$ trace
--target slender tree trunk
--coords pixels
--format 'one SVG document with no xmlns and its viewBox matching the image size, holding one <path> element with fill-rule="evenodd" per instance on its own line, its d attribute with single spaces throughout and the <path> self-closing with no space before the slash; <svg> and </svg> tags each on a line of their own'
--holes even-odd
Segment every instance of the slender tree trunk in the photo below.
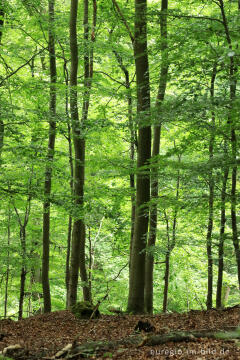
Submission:
<svg viewBox="0 0 240 360">
<path fill-rule="evenodd" d="M 51 311 L 51 302 L 49 278 L 49 261 L 50 239 L 50 198 L 51 194 L 52 172 L 52 165 L 54 154 L 56 131 L 56 84 L 57 76 L 56 63 L 55 46 L 54 23 L 54 10 L 55 0 L 49 0 L 49 50 L 50 72 L 50 97 L 49 108 L 50 112 L 49 129 L 48 149 L 47 158 L 47 163 L 45 173 L 44 196 L 45 197 L 43 207 L 43 244 L 42 267 L 42 284 L 43 288 L 44 310 L 45 313 Z"/>
<path fill-rule="evenodd" d="M 91 228 L 89 227 L 88 231 L 88 235 L 89 253 L 89 262 L 88 273 L 88 277 L 89 291 L 91 295 L 91 300 L 92 298 L 92 274 L 94 259 L 94 252 L 91 236 Z"/>
<path fill-rule="evenodd" d="M 165 212 L 166 227 L 167 241 L 167 249 L 165 257 L 165 266 L 164 285 L 163 308 L 164 313 L 167 311 L 168 301 L 169 275 L 170 277 L 170 257 L 173 250 L 175 246 L 176 242 L 177 219 L 178 213 L 178 205 L 176 205 L 174 209 L 172 227 L 172 238 L 170 238 L 170 232 L 169 221 L 165 210 L 164 214 Z M 176 203 L 177 203 L 179 199 L 180 181 L 180 172 L 179 168 L 177 174 L 176 195 Z M 181 161 L 181 155 L 179 155 L 178 157 L 179 165 Z"/>
<path fill-rule="evenodd" d="M 66 259 L 65 276 L 66 294 L 66 305 L 68 309 L 68 292 L 69 288 L 70 270 L 70 255 L 71 247 L 72 229 L 72 218 L 70 214 L 68 221 L 68 227 L 67 244 L 67 252 Z"/>
<path fill-rule="evenodd" d="M 152 157 L 154 161 L 153 166 L 151 172 L 151 198 L 153 201 L 150 211 L 150 226 L 148 240 L 148 247 L 150 250 L 150 252 L 147 252 L 146 259 L 145 286 L 145 308 L 146 312 L 151 314 L 153 311 L 153 279 L 154 257 L 152 253 L 151 253 L 151 248 L 155 245 L 156 241 L 157 229 L 157 209 L 158 187 L 157 162 L 158 162 L 157 156 L 159 155 L 160 151 L 161 123 L 160 118 L 157 118 L 157 125 L 154 126 L 154 135 L 153 142 Z M 167 24 L 167 20 L 168 0 L 162 0 L 161 15 L 160 14 L 161 37 L 161 46 L 162 60 L 158 93 L 156 101 L 156 111 L 159 117 L 160 111 L 160 108 L 165 96 L 167 82 L 168 68 Z"/>
<path fill-rule="evenodd" d="M 120 68 L 124 74 L 125 78 L 125 85 L 127 92 L 128 114 L 128 121 L 130 132 L 130 158 L 132 170 L 134 167 L 135 153 L 135 149 L 136 137 L 135 128 L 133 120 L 132 105 L 132 98 L 131 89 L 130 85 L 129 72 L 126 66 L 123 63 L 122 58 L 115 50 L 113 51 L 118 62 Z M 130 249 L 130 253 L 129 270 L 131 267 L 132 248 L 134 231 L 135 209 L 135 176 L 133 172 L 130 173 L 130 177 L 131 201 L 131 226 Z"/>
<path fill-rule="evenodd" d="M 23 310 L 24 298 L 25 290 L 26 270 L 26 232 L 25 223 L 22 227 L 22 225 L 20 225 L 20 237 L 22 256 L 22 266 L 20 280 L 20 288 L 19 303 L 18 320 L 21 320 L 23 315 Z"/>
<path fill-rule="evenodd" d="M 5 16 L 3 5 L 3 0 L 0 0 L 0 49 L 1 51 L 2 39 L 3 30 L 4 22 L 4 14 Z M 0 161 L 1 161 L 1 157 L 3 145 L 4 135 L 4 123 L 1 117 L 1 108 L 0 111 Z M 0 163 L 1 165 L 1 162 Z"/>
<path fill-rule="evenodd" d="M 131 91 L 129 87 L 128 92 L 129 90 L 128 99 L 128 115 L 130 130 L 131 141 L 130 146 L 130 158 L 132 170 L 134 168 L 135 158 L 135 145 L 136 139 L 134 126 L 132 116 L 132 100 Z M 135 177 L 134 173 L 130 173 L 130 178 L 131 200 L 131 224 L 130 245 L 130 253 L 129 270 L 131 267 L 132 249 L 133 245 L 134 229 L 135 214 L 136 210 L 135 201 Z"/>
<path fill-rule="evenodd" d="M 134 313 L 144 313 L 145 267 L 145 253 L 148 228 L 148 219 L 149 207 L 148 203 L 150 199 L 150 176 L 149 163 L 151 155 L 151 135 L 150 112 L 150 98 L 149 75 L 148 57 L 147 48 L 147 19 L 146 15 L 147 9 L 147 0 L 135 0 L 135 35 L 134 50 L 136 71 L 137 89 L 137 110 L 139 127 L 138 132 L 137 176 L 136 189 L 136 207 L 134 227 L 134 233 L 132 251 L 129 286 L 128 311 Z M 148 167 L 143 171 L 141 166 Z"/>
<path fill-rule="evenodd" d="M 68 61 L 64 60 L 64 73 L 66 89 L 65 94 L 65 112 L 67 120 L 67 125 L 68 133 L 67 137 L 68 145 L 69 157 L 70 177 L 70 181 L 69 186 L 70 184 L 71 201 L 73 200 L 74 192 L 74 185 L 73 181 L 74 175 L 73 164 L 72 141 L 70 118 L 68 109 L 69 103 L 69 76 L 67 66 L 67 62 Z M 65 273 L 66 295 L 66 306 L 68 309 L 68 299 L 70 272 L 70 254 L 71 250 L 72 228 L 72 222 L 73 224 L 72 214 L 70 213 L 68 221 L 68 225 L 67 246 L 66 264 Z"/>
<path fill-rule="evenodd" d="M 235 56 L 233 51 L 232 41 L 229 30 L 228 23 L 225 12 L 224 4 L 223 0 L 219 0 L 219 2 L 225 34 L 229 49 L 231 53 L 229 57 L 230 64 L 229 65 L 229 79 L 230 101 L 229 118 L 228 122 L 230 126 L 231 145 L 232 151 L 232 161 L 233 165 L 232 172 L 231 202 L 231 210 L 232 232 L 232 238 L 234 247 L 237 266 L 239 288 L 240 290 L 240 252 L 238 235 L 237 220 L 236 206 L 237 202 L 236 190 L 237 178 L 237 146 L 236 123 L 238 120 L 235 114 L 236 108 L 235 100 L 236 98 L 237 77 L 238 65 L 236 60 L 235 62 Z"/>
<path fill-rule="evenodd" d="M 215 113 L 212 109 L 212 115 L 209 146 L 209 162 L 211 168 L 209 172 L 209 202 L 208 206 L 209 212 L 208 219 L 207 236 L 206 240 L 207 246 L 208 268 L 208 282 L 207 299 L 206 304 L 208 309 L 212 309 L 213 281 L 213 270 L 212 247 L 212 232 L 213 228 L 214 196 L 214 186 L 215 186 L 214 182 L 212 166 L 214 152 L 215 132 Z M 216 74 L 216 64 L 214 64 L 211 81 L 211 90 L 210 88 L 212 105 L 213 105 L 214 101 L 214 94 Z"/>
<path fill-rule="evenodd" d="M 3 30 L 4 22 L 4 18 L 5 14 L 3 1 L 5 0 L 0 0 L 0 46 L 2 43 L 2 38 Z"/>
<path fill-rule="evenodd" d="M 27 260 L 26 245 L 26 228 L 28 223 L 31 207 L 32 192 L 31 187 L 32 182 L 33 170 L 31 176 L 29 180 L 28 196 L 26 205 L 24 218 L 22 222 L 19 212 L 18 213 L 16 206 L 14 206 L 15 212 L 17 216 L 20 229 L 20 236 L 21 254 L 22 264 L 20 280 L 20 288 L 19 303 L 18 320 L 22 319 L 23 313 L 24 296 L 25 290 L 25 283 L 27 271 L 26 258 Z"/>
<path fill-rule="evenodd" d="M 163 313 L 166 313 L 167 309 L 168 299 L 168 290 L 169 284 L 170 266 L 170 251 L 167 251 L 166 255 L 165 256 L 165 267 L 164 282 L 164 286 L 163 303 Z"/>
<path fill-rule="evenodd" d="M 84 92 L 83 96 L 82 117 L 82 126 L 84 127 L 86 122 L 88 118 L 88 114 L 90 102 L 90 92 L 92 83 L 93 71 L 93 45 L 89 43 L 89 19 L 88 0 L 84 0 L 84 19 L 83 23 L 84 27 Z M 86 267 L 85 247 L 86 239 L 86 233 L 84 220 L 83 218 L 81 223 L 82 229 L 81 233 L 80 254 L 80 271 L 81 281 L 85 284 L 83 287 L 83 297 L 85 301 L 91 301 L 91 294 L 89 290 L 88 281 L 88 277 Z M 95 34 L 96 20 L 97 10 L 96 1 L 94 0 L 93 3 L 93 18 L 92 33 L 91 35 L 92 43 L 95 39 Z M 83 137 L 82 141 L 83 155 L 83 159 L 82 176 L 84 182 L 84 173 L 85 151 L 85 140 Z"/>
<path fill-rule="evenodd" d="M 2 119 L 0 119 L 0 160 L 1 162 L 2 148 L 3 150 L 4 135 L 4 123 Z M 0 111 L 0 115 L 1 117 L 1 113 Z"/>
<path fill-rule="evenodd" d="M 169 219 L 168 219 L 166 211 L 164 209 L 164 213 L 166 224 L 166 228 L 167 244 L 167 248 L 165 258 L 165 265 L 164 284 L 163 305 L 163 311 L 165 314 L 167 310 L 168 298 L 168 291 L 169 283 L 170 267 L 170 263 L 171 245 L 170 233 L 169 224 Z"/>
<path fill-rule="evenodd" d="M 74 220 L 72 240 L 71 264 L 69 288 L 69 299 L 68 304 L 70 306 L 76 303 L 77 297 L 78 271 L 80 266 L 81 279 L 85 284 L 83 287 L 83 299 L 91 301 L 89 289 L 87 283 L 88 279 L 86 270 L 85 257 L 85 228 L 83 212 L 84 194 L 85 151 L 84 126 L 88 116 L 90 94 L 93 72 L 93 46 L 89 49 L 88 39 L 89 37 L 88 10 L 88 0 L 84 0 L 84 90 L 82 116 L 82 120 L 80 124 L 79 117 L 77 99 L 77 85 L 78 63 L 78 55 L 77 32 L 76 26 L 77 18 L 78 0 L 71 0 L 70 23 L 70 39 L 71 61 L 70 90 L 70 104 L 72 124 L 73 138 L 75 154 L 74 185 L 75 205 L 80 211 L 80 217 Z M 93 0 L 93 21 L 91 38 L 93 43 L 95 39 L 95 32 L 97 8 L 96 1 Z"/>
<path fill-rule="evenodd" d="M 216 307 L 221 309 L 222 305 L 222 291 L 223 281 L 224 259 L 224 246 L 225 234 L 226 212 L 226 193 L 227 183 L 229 172 L 229 168 L 225 167 L 222 181 L 221 200 L 221 211 L 220 230 L 220 234 L 218 250 L 218 277 L 217 284 L 216 303 Z M 226 155 L 226 150 L 225 153 Z"/>
<path fill-rule="evenodd" d="M 82 163 L 82 145 L 79 118 L 77 96 L 77 86 L 78 64 L 78 55 L 77 32 L 77 27 L 76 29 L 77 22 L 78 0 L 71 0 L 70 19 L 70 42 L 71 60 L 70 83 L 70 106 L 74 147 L 75 151 L 74 176 L 74 187 L 75 205 L 78 210 L 82 209 L 83 201 L 83 194 Z M 78 270 L 79 272 L 79 258 L 81 235 L 81 219 L 74 218 L 72 238 L 71 258 L 70 271 L 68 302 L 69 307 L 75 304 L 77 300 Z"/>
<path fill-rule="evenodd" d="M 8 214 L 8 222 L 7 239 L 8 239 L 7 244 L 7 249 L 8 247 L 7 254 L 7 264 L 6 277 L 5 288 L 4 305 L 4 318 L 8 317 L 7 316 L 8 295 L 8 290 L 9 278 L 10 270 L 9 266 L 10 254 L 9 250 L 10 246 L 11 230 L 10 221 L 11 223 L 11 212 L 10 207 L 9 205 Z"/>
</svg>

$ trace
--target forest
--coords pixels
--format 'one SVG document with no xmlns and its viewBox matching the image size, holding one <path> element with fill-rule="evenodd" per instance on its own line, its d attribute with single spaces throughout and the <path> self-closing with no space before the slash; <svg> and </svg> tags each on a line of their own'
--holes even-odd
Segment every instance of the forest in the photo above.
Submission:
<svg viewBox="0 0 240 360">
<path fill-rule="evenodd" d="M 239 116 L 240 112 L 239 81 L 240 0 L 79 0 L 0 0 L 0 277 L 0 319 L 21 320 L 35 315 L 70 310 L 80 301 L 92 307 L 94 313 L 136 316 L 162 314 L 221 311 L 236 307 L 239 303 L 240 273 L 239 214 Z"/>
</svg>

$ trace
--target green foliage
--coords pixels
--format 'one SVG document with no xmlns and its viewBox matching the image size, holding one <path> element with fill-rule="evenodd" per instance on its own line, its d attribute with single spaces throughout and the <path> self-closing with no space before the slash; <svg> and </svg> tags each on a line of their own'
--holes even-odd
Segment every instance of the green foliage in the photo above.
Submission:
<svg viewBox="0 0 240 360">
<path fill-rule="evenodd" d="M 220 10 L 215 1 L 183 1 L 170 3 L 168 27 L 169 72 L 166 96 L 160 108 L 156 105 L 162 56 L 159 24 L 160 1 L 148 1 L 148 35 L 151 90 L 151 125 L 161 125 L 161 149 L 159 157 L 151 161 L 151 170 L 157 168 L 160 196 L 149 204 L 151 209 L 156 201 L 158 209 L 157 245 L 146 249 L 147 254 L 153 254 L 155 263 L 154 284 L 154 311 L 162 311 L 165 259 L 169 244 L 166 219 L 171 229 L 177 210 L 176 243 L 170 258 L 169 311 L 184 311 L 188 309 L 205 307 L 207 280 L 206 240 L 209 199 L 208 171 L 212 170 L 215 186 L 214 192 L 213 255 L 214 297 L 216 288 L 220 223 L 222 175 L 227 166 L 230 170 L 226 194 L 226 222 L 224 250 L 224 281 L 231 289 L 227 306 L 239 303 L 235 256 L 232 240 L 231 217 L 231 172 L 234 165 L 230 140 L 230 117 L 236 122 L 236 134 L 239 138 L 239 96 L 238 91 L 233 108 L 229 97 L 229 65 L 232 58 L 239 60 L 239 14 L 236 2 L 224 1 L 232 44 L 230 51 L 221 21 Z M 136 160 L 137 142 L 134 138 L 135 159 L 130 159 L 131 130 L 136 133 L 138 126 L 136 118 L 136 81 L 133 49 L 126 27 L 110 0 L 98 0 L 98 19 L 94 46 L 94 74 L 90 99 L 89 116 L 83 130 L 86 142 L 84 210 L 74 206 L 74 195 L 69 187 L 72 177 L 69 161 L 69 97 L 66 105 L 66 97 L 69 93 L 65 76 L 70 73 L 69 27 L 69 2 L 56 1 L 55 27 L 58 81 L 56 85 L 57 103 L 57 133 L 55 155 L 52 167 L 50 274 L 53 310 L 64 309 L 66 296 L 65 277 L 68 223 L 69 218 L 84 218 L 86 226 L 86 255 L 88 276 L 91 277 L 94 302 L 108 296 L 101 304 L 101 312 L 106 312 L 109 305 L 125 309 L 128 293 L 128 266 L 122 269 L 129 260 L 131 221 L 131 196 L 134 192 L 129 183 L 130 174 L 136 173 Z M 42 295 L 41 278 L 35 276 L 42 262 L 42 204 L 44 199 L 43 188 L 45 174 L 49 117 L 49 83 L 48 16 L 47 1 L 12 0 L 4 1 L 5 23 L 2 29 L 0 68 L 0 126 L 4 123 L 3 147 L 0 151 L 0 312 L 4 316 L 4 302 L 7 289 L 7 315 L 17 316 L 20 278 L 23 251 L 19 233 L 29 204 L 30 212 L 26 229 L 26 256 L 24 260 L 27 271 L 26 292 L 24 300 L 24 316 L 30 316 L 33 311 L 42 307 Z M 78 40 L 79 44 L 79 69 L 78 100 L 80 113 L 84 94 L 83 73 L 83 3 L 79 2 Z M 119 0 L 119 5 L 132 33 L 134 28 L 134 2 Z M 215 142 L 213 159 L 209 160 L 209 139 L 213 129 L 211 122 L 213 111 L 215 116 Z M 217 68 L 214 100 L 210 95 L 212 69 L 216 62 Z M 125 75 L 118 63 L 114 50 L 120 56 L 129 76 L 130 89 L 126 88 Z M 175 199 L 178 171 L 180 175 L 179 199 Z M 79 283 L 79 298 L 84 284 Z M 131 94 L 132 109 L 127 102 Z M 239 197 L 239 179 L 237 189 L 237 201 Z M 239 153 L 239 140 L 235 151 Z M 88 11 L 92 13 L 92 1 Z M 235 77 L 239 83 L 239 71 Z M 131 110 L 132 123 L 128 117 Z"/>
</svg>

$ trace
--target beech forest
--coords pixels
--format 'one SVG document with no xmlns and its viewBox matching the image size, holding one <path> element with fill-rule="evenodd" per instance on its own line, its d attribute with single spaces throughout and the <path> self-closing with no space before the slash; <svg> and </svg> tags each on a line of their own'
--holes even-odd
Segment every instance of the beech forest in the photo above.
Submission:
<svg viewBox="0 0 240 360">
<path fill-rule="evenodd" d="M 219 339 L 239 339 L 240 239 L 239 175 L 240 127 L 240 0 L 0 0 L 0 294 L 0 348 L 2 355 L 15 359 L 77 359 L 85 356 L 97 358 L 147 359 L 149 355 L 159 359 L 169 358 L 190 359 L 191 348 L 182 348 L 182 353 L 157 353 L 154 346 L 163 349 L 169 341 L 190 344 L 193 338 L 197 341 L 210 342 L 223 346 Z M 217 354 L 199 352 L 193 344 L 199 359 L 237 359 L 238 348 L 212 348 Z M 64 324 L 69 327 L 60 333 L 66 334 L 66 343 L 53 335 Z M 29 346 L 19 340 L 22 331 L 30 339 L 34 332 L 34 338 Z M 49 332 L 45 336 L 46 344 L 41 343 L 36 332 Z M 91 351 L 87 347 L 89 339 L 93 341 Z M 8 345 L 20 346 L 10 352 Z M 56 343 L 52 349 L 47 337 Z M 40 321 L 46 321 L 47 327 L 43 329 Z M 61 350 L 69 342 L 69 348 Z"/>
</svg>

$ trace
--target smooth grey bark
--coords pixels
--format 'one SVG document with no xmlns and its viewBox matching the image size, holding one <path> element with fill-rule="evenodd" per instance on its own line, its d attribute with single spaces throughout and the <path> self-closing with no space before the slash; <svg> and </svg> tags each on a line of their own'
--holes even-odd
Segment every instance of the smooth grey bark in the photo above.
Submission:
<svg viewBox="0 0 240 360">
<path fill-rule="evenodd" d="M 156 102 L 156 114 L 157 122 L 154 128 L 153 146 L 152 151 L 153 166 L 151 170 L 151 198 L 153 202 L 150 209 L 150 225 L 148 239 L 148 247 L 150 250 L 146 255 L 145 287 L 145 308 L 146 312 L 151 314 L 153 311 L 153 280 L 154 258 L 153 254 L 151 253 L 151 248 L 156 244 L 157 226 L 157 206 L 158 190 L 157 157 L 160 152 L 161 124 L 161 105 L 164 99 L 167 85 L 168 67 L 168 54 L 167 31 L 167 20 L 168 0 L 162 0 L 160 19 L 161 41 L 161 50 L 162 58 L 160 76 L 159 87 Z"/>
<path fill-rule="evenodd" d="M 49 262 L 50 240 L 50 201 L 52 181 L 52 166 L 54 154 L 56 131 L 56 83 L 57 79 L 56 58 L 55 49 L 54 18 L 55 14 L 54 13 L 55 0 L 49 0 L 48 4 L 49 16 L 49 52 L 50 74 L 50 89 L 49 112 L 50 119 L 49 120 L 49 134 L 48 139 L 47 162 L 45 172 L 44 194 L 43 213 L 43 244 L 42 267 L 42 285 L 43 289 L 44 311 L 45 313 L 51 311 L 51 300 L 49 278 Z"/>
<path fill-rule="evenodd" d="M 136 71 L 137 93 L 137 107 L 138 129 L 137 169 L 136 184 L 136 205 L 132 251 L 129 286 L 128 308 L 128 312 L 137 313 L 144 313 L 144 307 L 145 270 L 145 255 L 148 226 L 150 191 L 150 171 L 151 145 L 150 99 L 149 72 L 147 44 L 147 0 L 135 0 L 135 24 L 134 51 Z M 142 168 L 144 165 L 144 171 Z"/>
<path fill-rule="evenodd" d="M 209 211 L 208 218 L 207 234 L 206 241 L 207 246 L 208 268 L 208 278 L 207 299 L 206 304 L 208 310 L 212 308 L 213 284 L 213 269 L 212 246 L 212 235 L 213 227 L 214 205 L 214 191 L 215 185 L 212 166 L 213 162 L 214 151 L 215 135 L 215 113 L 212 109 L 211 127 L 210 131 L 209 150 L 209 160 L 210 168 L 208 176 L 209 187 L 209 191 L 208 210 Z M 214 104 L 215 82 L 217 71 L 216 62 L 213 67 L 211 82 L 210 93 L 212 105 Z"/>
</svg>

